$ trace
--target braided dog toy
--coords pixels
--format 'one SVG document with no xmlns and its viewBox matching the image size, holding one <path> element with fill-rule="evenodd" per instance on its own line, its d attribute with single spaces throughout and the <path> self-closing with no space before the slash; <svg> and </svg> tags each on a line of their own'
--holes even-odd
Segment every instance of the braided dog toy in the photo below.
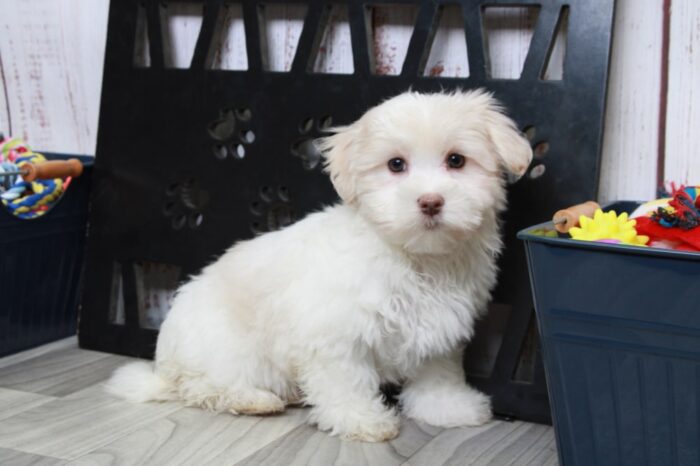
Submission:
<svg viewBox="0 0 700 466">
<path fill-rule="evenodd" d="M 650 236 L 655 245 L 667 247 L 678 250 L 698 252 L 700 248 L 700 186 L 682 186 L 678 187 L 672 184 L 670 197 L 649 202 L 643 205 L 638 209 L 637 226 L 640 233 Z"/>
<path fill-rule="evenodd" d="M 41 216 L 53 205 L 70 183 L 72 177 L 68 177 L 64 180 L 60 178 L 36 180 L 29 182 L 16 175 L 8 175 L 2 176 L 2 173 L 15 173 L 21 170 L 23 165 L 30 163 L 36 165 L 47 161 L 43 155 L 32 151 L 22 140 L 11 138 L 3 138 L 0 134 L 0 192 L 0 199 L 5 207 L 14 215 L 20 218 L 29 219 Z"/>
<path fill-rule="evenodd" d="M 683 186 L 677 188 L 673 186 L 671 196 L 666 207 L 658 207 L 656 211 L 651 214 L 652 220 L 667 228 L 673 227 L 677 227 L 684 230 L 690 230 L 700 225 L 700 194 L 698 187 L 692 186 L 687 187 Z"/>
</svg>

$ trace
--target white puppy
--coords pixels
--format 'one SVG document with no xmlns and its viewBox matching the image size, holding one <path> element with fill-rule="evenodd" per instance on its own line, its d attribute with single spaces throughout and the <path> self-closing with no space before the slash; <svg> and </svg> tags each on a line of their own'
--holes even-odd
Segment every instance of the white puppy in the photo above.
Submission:
<svg viewBox="0 0 700 466">
<path fill-rule="evenodd" d="M 117 369 L 107 390 L 132 401 L 181 400 L 190 405 L 237 414 L 281 413 L 287 404 L 302 401 L 312 406 L 309 419 L 320 428 L 349 439 L 383 441 L 398 435 L 398 413 L 381 402 L 380 383 L 403 383 L 399 406 L 405 415 L 441 427 L 479 425 L 491 419 L 489 398 L 467 385 L 460 360 L 463 344 L 472 336 L 474 321 L 487 305 L 497 272 L 495 261 L 501 247 L 498 214 L 505 208 L 504 170 L 522 176 L 533 157 L 530 146 L 488 93 L 477 91 L 448 94 L 406 93 L 380 104 L 350 126 L 339 128 L 321 142 L 333 184 L 343 201 L 281 230 L 238 243 L 181 288 L 160 331 L 154 368 L 142 361 Z"/>
</svg>

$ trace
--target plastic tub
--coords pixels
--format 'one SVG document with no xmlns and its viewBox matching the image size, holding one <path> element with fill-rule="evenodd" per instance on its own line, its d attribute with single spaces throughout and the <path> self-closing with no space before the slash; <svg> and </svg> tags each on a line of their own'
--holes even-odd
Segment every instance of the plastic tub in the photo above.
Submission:
<svg viewBox="0 0 700 466">
<path fill-rule="evenodd" d="M 533 295 L 540 334 L 553 419 L 561 465 L 700 465 L 700 253 L 694 253 L 535 236 L 527 232 L 553 226 L 546 223 L 521 231 L 517 236 L 525 242 Z M 621 202 L 604 207 L 619 212 L 630 212 L 639 204 L 631 202 Z"/>
<path fill-rule="evenodd" d="M 69 156 L 43 153 L 48 159 L 79 158 L 86 168 L 81 176 L 73 179 L 67 190 L 58 202 L 41 217 L 26 220 L 17 218 L 0 205 L 0 356 L 12 353 L 75 334 L 77 321 L 77 308 L 84 251 L 92 164 L 93 158 L 84 156 Z"/>
</svg>

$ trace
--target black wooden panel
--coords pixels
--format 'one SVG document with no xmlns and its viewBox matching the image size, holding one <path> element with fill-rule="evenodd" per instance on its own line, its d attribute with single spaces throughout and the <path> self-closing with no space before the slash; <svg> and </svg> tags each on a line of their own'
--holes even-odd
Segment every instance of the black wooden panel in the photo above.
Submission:
<svg viewBox="0 0 700 466">
<path fill-rule="evenodd" d="M 183 279 L 217 257 L 235 241 L 283 224 L 336 199 L 332 186 L 315 161 L 303 158 L 306 139 L 320 135 L 315 126 L 308 135 L 299 134 L 300 121 L 331 116 L 335 125 L 353 122 L 369 107 L 410 88 L 421 91 L 483 87 L 493 91 L 522 129 L 533 125 L 538 133 L 532 144 L 547 142 L 550 150 L 542 161 L 547 173 L 533 180 L 527 176 L 509 188 L 510 209 L 504 218 L 506 249 L 501 259 L 501 274 L 493 308 L 506 311 L 486 318 L 464 361 L 471 383 L 491 394 L 496 412 L 523 419 L 548 422 L 550 418 L 541 360 L 532 321 L 533 312 L 524 252 L 514 234 L 520 229 L 546 219 L 556 209 L 596 197 L 614 0 L 440 1 L 374 0 L 371 4 L 414 4 L 419 6 L 416 25 L 400 76 L 377 76 L 370 69 L 366 4 L 349 0 L 333 2 L 309 0 L 305 24 L 290 73 L 265 72 L 262 65 L 258 1 L 242 1 L 249 69 L 244 71 L 207 70 L 217 20 L 227 4 L 219 0 L 191 0 L 205 5 L 202 25 L 190 69 L 173 69 L 164 67 L 159 1 L 111 1 L 88 245 L 87 270 L 80 324 L 80 342 L 84 347 L 151 358 L 158 332 L 138 327 L 137 294 L 133 264 L 144 261 L 181 267 Z M 538 20 L 520 80 L 491 79 L 481 26 L 484 6 L 538 5 Z M 424 77 L 423 69 L 442 5 L 462 5 L 471 76 L 467 78 Z M 344 4 L 348 7 L 354 57 L 353 75 L 315 74 L 309 71 L 315 55 L 317 33 L 331 4 Z M 563 7 L 570 9 L 563 80 L 549 82 L 541 79 Z M 151 67 L 137 68 L 133 63 L 138 5 L 146 4 Z M 121 263 L 126 322 L 119 326 L 109 322 L 114 264 Z M 501 341 L 491 369 L 484 371 L 484 348 Z M 216 157 L 214 152 L 242 150 L 245 157 Z M 241 130 L 255 133 L 253 144 L 240 141 Z"/>
</svg>

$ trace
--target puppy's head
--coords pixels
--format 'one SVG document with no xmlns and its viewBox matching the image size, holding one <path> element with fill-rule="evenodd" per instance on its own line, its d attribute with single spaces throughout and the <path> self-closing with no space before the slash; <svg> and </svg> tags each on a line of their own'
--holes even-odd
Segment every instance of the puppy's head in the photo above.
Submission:
<svg viewBox="0 0 700 466">
<path fill-rule="evenodd" d="M 469 92 L 422 94 L 411 92 L 397 96 L 371 109 L 352 125 L 335 129 L 334 134 L 320 141 L 326 160 L 325 166 L 338 193 L 345 203 L 353 205 L 390 241 L 413 253 L 448 253 L 479 228 L 486 219 L 492 219 L 505 206 L 504 171 L 519 177 L 525 172 L 532 158 L 532 151 L 528 142 L 490 94 L 479 90 Z"/>
</svg>

